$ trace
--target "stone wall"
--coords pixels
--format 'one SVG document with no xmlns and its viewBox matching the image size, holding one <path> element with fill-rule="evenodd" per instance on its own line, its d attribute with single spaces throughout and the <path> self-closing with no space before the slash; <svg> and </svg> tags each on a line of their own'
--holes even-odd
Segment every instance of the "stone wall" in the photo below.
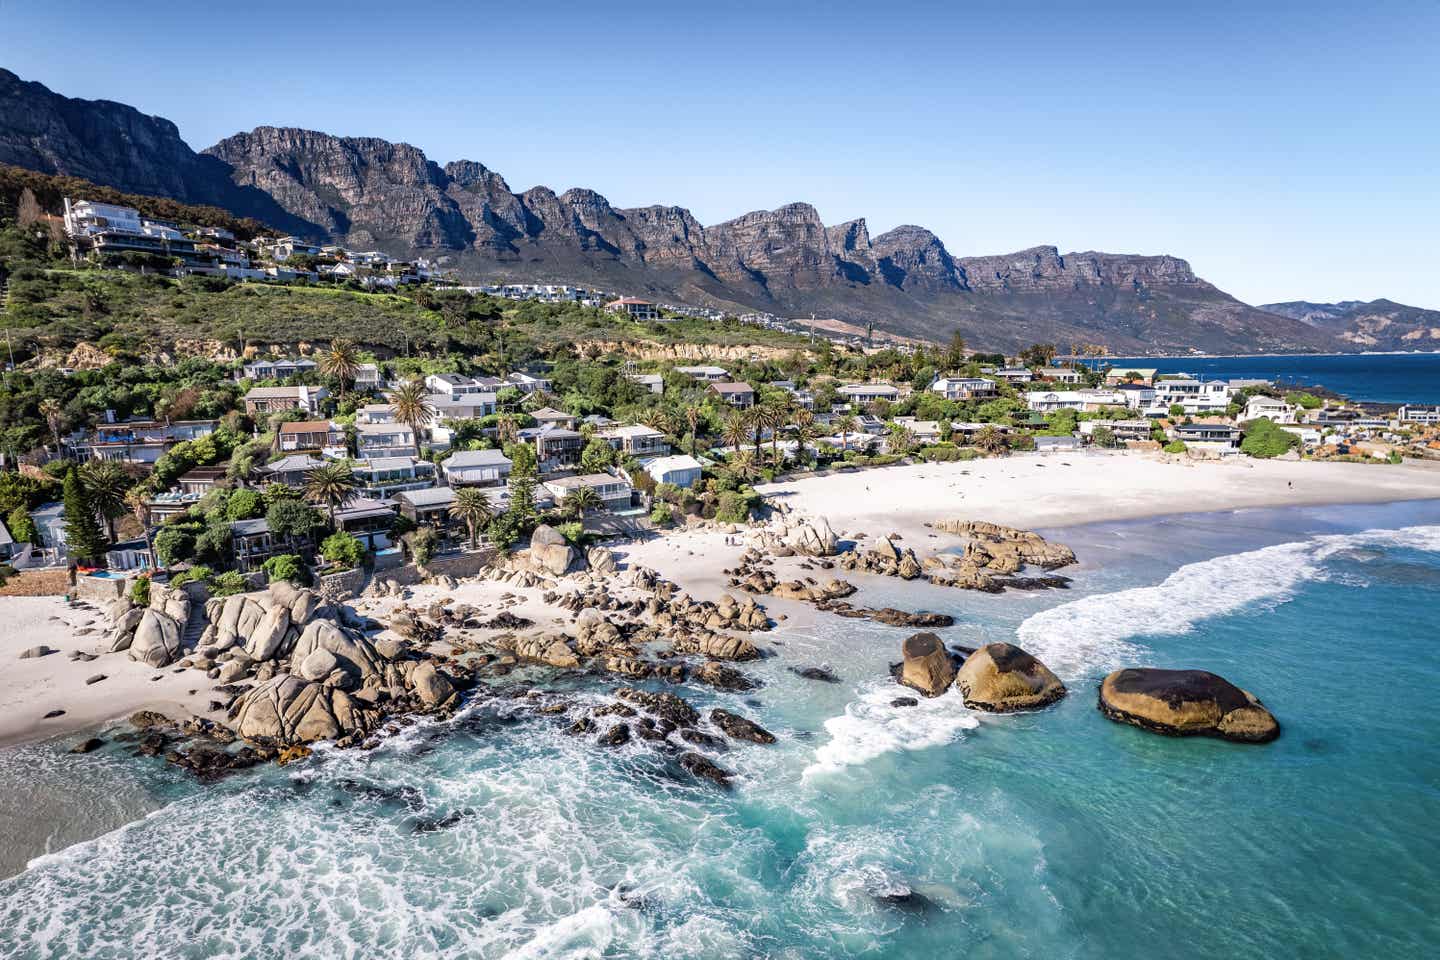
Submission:
<svg viewBox="0 0 1440 960">
<path fill-rule="evenodd" d="M 314 589 L 329 602 L 359 594 L 365 583 L 365 571 L 359 567 L 338 573 L 331 574 L 317 578 Z"/>
<path fill-rule="evenodd" d="M 403 586 L 415 585 L 428 578 L 444 575 L 459 578 L 474 576 L 480 569 L 493 561 L 497 552 L 492 546 L 478 550 L 445 557 L 434 558 L 422 570 L 412 563 L 376 574 L 376 580 L 393 580 Z"/>
</svg>

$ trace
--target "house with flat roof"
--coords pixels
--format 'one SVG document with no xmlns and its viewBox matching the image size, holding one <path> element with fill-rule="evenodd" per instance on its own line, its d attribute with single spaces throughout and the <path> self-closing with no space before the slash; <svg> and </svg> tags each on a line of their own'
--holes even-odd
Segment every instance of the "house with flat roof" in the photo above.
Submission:
<svg viewBox="0 0 1440 960">
<path fill-rule="evenodd" d="M 457 451 L 441 463 L 442 476 L 450 487 L 470 486 L 488 487 L 504 485 L 508 480 L 512 470 L 512 462 L 501 450 L 487 449 L 488 450 Z"/>
<path fill-rule="evenodd" d="M 639 298 L 629 297 L 623 297 L 607 303 L 604 308 L 607 312 L 627 314 L 632 320 L 643 321 L 651 321 L 659 319 L 659 311 L 654 303 Z"/>
<path fill-rule="evenodd" d="M 452 401 L 458 401 L 466 397 L 495 393 L 500 388 L 506 385 L 504 381 L 494 378 L 478 378 L 456 373 L 426 375 L 424 382 L 427 390 L 430 394 L 444 397 Z M 493 396 L 490 402 L 494 403 Z"/>
<path fill-rule="evenodd" d="M 675 372 L 688 376 L 696 380 L 708 382 L 717 382 L 726 380 L 728 376 L 727 370 L 721 367 L 710 365 L 692 365 L 688 366 L 675 366 Z"/>
<path fill-rule="evenodd" d="M 557 505 L 563 506 L 566 499 L 574 490 L 584 487 L 594 489 L 599 496 L 606 510 L 615 510 L 628 508 L 631 504 L 633 489 L 629 481 L 624 478 L 605 473 L 599 473 L 556 478 L 545 481 L 543 485 L 554 498 Z"/>
<path fill-rule="evenodd" d="M 1062 367 L 1047 367 L 1038 369 L 1034 373 L 1034 377 L 1042 380 L 1064 384 L 1080 384 L 1084 382 L 1085 378 L 1082 372 L 1074 368 Z"/>
<path fill-rule="evenodd" d="M 636 457 L 655 456 L 662 456 L 670 452 L 670 445 L 665 433 L 648 426 L 634 424 L 630 425 L 617 425 L 597 431 L 595 435 L 603 439 L 613 448 L 622 453 Z"/>
<path fill-rule="evenodd" d="M 396 421 L 395 413 L 393 404 L 387 403 L 376 403 L 363 405 L 356 412 L 356 423 L 392 423 Z"/>
<path fill-rule="evenodd" d="M 1011 384 L 1022 383 L 1030 383 L 1033 379 L 1033 375 L 1030 369 L 1025 367 L 1003 367 L 992 370 L 990 374 L 997 379 Z"/>
<path fill-rule="evenodd" d="M 244 396 L 246 411 L 250 415 L 296 410 L 312 415 L 318 414 L 321 405 L 329 394 L 325 388 L 302 385 L 295 386 L 254 387 Z"/>
<path fill-rule="evenodd" d="M 631 373 L 624 376 L 628 379 L 641 386 L 653 394 L 663 394 L 664 386 L 663 375 L 656 373 Z"/>
<path fill-rule="evenodd" d="M 392 546 L 391 534 L 398 514 L 398 504 L 391 502 L 386 502 L 362 496 L 355 499 L 335 512 L 335 523 L 338 530 L 348 533 L 360 540 L 368 551 L 377 552 Z"/>
<path fill-rule="evenodd" d="M 892 384 L 886 383 L 856 383 L 841 385 L 836 392 L 846 399 L 852 405 L 863 405 L 879 400 L 894 402 L 900 398 L 901 392 L 899 388 Z"/>
<path fill-rule="evenodd" d="M 241 572 L 247 572 L 260 568 L 270 557 L 282 554 L 297 554 L 303 557 L 313 556 L 315 546 L 312 536 L 279 536 L 272 533 L 265 518 L 230 522 L 232 558 L 235 568 Z"/>
<path fill-rule="evenodd" d="M 380 499 L 392 497 L 400 492 L 435 486 L 436 469 L 434 464 L 409 455 L 390 457 L 376 457 L 352 462 L 352 470 L 359 493 L 363 496 Z"/>
<path fill-rule="evenodd" d="M 1240 424 L 1266 417 L 1276 424 L 1295 424 L 1297 420 L 1298 407 L 1279 399 L 1262 395 L 1254 395 L 1249 398 L 1244 409 L 1238 418 Z"/>
<path fill-rule="evenodd" d="M 641 466 L 657 483 L 668 483 L 683 489 L 688 489 L 700 481 L 703 473 L 703 465 L 696 459 L 688 455 L 672 455 L 642 461 Z"/>
<path fill-rule="evenodd" d="M 375 363 L 360 363 L 357 368 L 354 380 L 354 385 L 357 390 L 368 391 L 379 389 L 382 381 L 379 365 Z"/>
<path fill-rule="evenodd" d="M 242 369 L 244 378 L 255 380 L 286 379 L 296 376 L 304 376 L 314 374 L 318 369 L 318 362 L 305 358 L 291 358 L 274 360 L 257 360 L 243 365 Z"/>
<path fill-rule="evenodd" d="M 1153 385 L 1157 370 L 1153 368 L 1113 368 L 1106 373 L 1105 382 L 1106 386 L 1116 386 L 1127 383 L 1136 383 L 1146 385 Z"/>
<path fill-rule="evenodd" d="M 311 471 L 325 464 L 325 460 L 308 453 L 301 453 L 282 457 L 256 469 L 263 482 L 276 482 L 295 487 L 301 486 L 305 483 L 306 477 Z"/>
<path fill-rule="evenodd" d="M 1171 432 L 1173 437 L 1187 445 L 1220 453 L 1238 451 L 1242 434 L 1240 429 L 1227 421 L 1214 420 L 1175 424 Z"/>
<path fill-rule="evenodd" d="M 1089 390 L 1083 389 L 1074 391 L 1031 391 L 1026 394 L 1027 407 L 1030 411 L 1043 413 L 1061 410 L 1073 410 L 1079 412 L 1094 412 L 1110 407 L 1122 407 L 1126 405 L 1126 398 L 1121 392 L 1108 390 Z"/>
<path fill-rule="evenodd" d="M 551 379 L 517 371 L 511 373 L 505 377 L 502 386 L 509 386 L 518 389 L 526 395 L 537 393 L 550 393 L 553 386 Z"/>
<path fill-rule="evenodd" d="M 755 405 L 755 391 L 748 383 L 740 382 L 717 381 L 709 383 L 708 390 L 718 395 L 722 401 L 731 406 L 741 409 L 745 409 Z"/>
<path fill-rule="evenodd" d="M 585 437 L 576 431 L 558 427 L 543 427 L 534 432 L 533 438 L 536 450 L 537 461 L 542 471 L 560 469 L 578 464 L 585 444 Z"/>
<path fill-rule="evenodd" d="M 928 389 L 939 394 L 947 400 L 958 401 L 981 398 L 989 398 L 997 395 L 998 387 L 995 381 L 987 378 L 955 377 L 938 377 Z"/>
<path fill-rule="evenodd" d="M 568 429 L 573 429 L 577 420 L 574 415 L 546 406 L 534 411 L 530 414 L 537 422 L 538 426 L 555 426 Z"/>
<path fill-rule="evenodd" d="M 355 424 L 357 457 L 361 459 L 404 457 L 412 455 L 416 449 L 416 440 L 414 432 L 407 424 L 393 423 L 359 423 Z"/>
</svg>

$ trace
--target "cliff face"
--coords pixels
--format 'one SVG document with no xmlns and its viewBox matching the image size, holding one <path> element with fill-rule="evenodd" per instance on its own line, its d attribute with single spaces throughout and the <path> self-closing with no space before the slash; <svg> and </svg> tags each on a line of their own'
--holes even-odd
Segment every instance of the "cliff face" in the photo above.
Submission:
<svg viewBox="0 0 1440 960">
<path fill-rule="evenodd" d="M 120 104 L 66 98 L 0 69 L 0 162 L 81 177 L 125 190 L 220 206 L 311 239 L 435 258 L 468 279 L 567 281 L 665 299 L 798 316 L 811 313 L 939 341 L 959 329 L 974 345 L 1011 348 L 1035 341 L 1102 344 L 1127 352 L 1333 349 L 1337 341 L 1328 329 L 1244 305 L 1203 281 L 1179 258 L 1060 252 L 1049 246 L 998 256 L 954 258 L 931 231 L 907 224 L 872 238 L 863 218 L 827 227 L 812 205 L 795 203 L 705 227 L 682 206 L 616 208 L 593 189 L 572 189 L 560 194 L 542 185 L 516 194 L 500 174 L 473 160 L 438 165 L 409 144 L 266 126 L 227 138 L 199 155 L 190 150 L 173 124 Z"/>
</svg>

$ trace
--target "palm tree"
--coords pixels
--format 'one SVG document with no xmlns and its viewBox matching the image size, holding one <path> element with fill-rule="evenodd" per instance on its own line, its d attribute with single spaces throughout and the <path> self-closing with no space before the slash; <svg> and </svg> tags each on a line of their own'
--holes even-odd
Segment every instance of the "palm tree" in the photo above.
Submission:
<svg viewBox="0 0 1440 960">
<path fill-rule="evenodd" d="M 569 492 L 565 499 L 565 506 L 575 511 L 577 518 L 583 521 L 586 509 L 597 509 L 603 506 L 603 500 L 595 489 L 589 486 L 580 486 Z"/>
<path fill-rule="evenodd" d="M 81 480 L 92 505 L 105 521 L 109 538 L 113 543 L 116 539 L 115 521 L 127 512 L 127 493 L 131 484 L 130 479 L 118 463 L 111 461 L 93 461 L 81 467 Z"/>
<path fill-rule="evenodd" d="M 762 434 L 767 422 L 767 413 L 763 407 L 757 405 L 751 407 L 744 411 L 743 416 L 753 441 L 755 457 L 759 459 L 762 453 Z"/>
<path fill-rule="evenodd" d="M 658 406 L 646 412 L 642 420 L 643 424 L 663 433 L 672 434 L 674 429 L 674 421 L 668 412 Z"/>
<path fill-rule="evenodd" d="M 321 358 L 320 369 L 323 374 L 336 377 L 339 382 L 339 399 L 343 401 L 347 383 L 353 383 L 359 371 L 359 357 L 357 347 L 352 341 L 344 339 L 333 340 L 329 349 Z"/>
<path fill-rule="evenodd" d="M 896 424 L 892 426 L 889 444 L 889 452 L 902 456 L 910 452 L 915 444 L 915 435 L 910 429 L 900 424 Z"/>
<path fill-rule="evenodd" d="M 797 462 L 805 459 L 806 447 L 807 443 L 814 440 L 816 434 L 813 412 L 802 407 L 796 411 L 794 418 L 794 433 L 797 441 L 796 458 Z"/>
<path fill-rule="evenodd" d="M 436 409 L 429 399 L 424 382 L 417 377 L 406 381 L 391 395 L 391 403 L 396 419 L 410 427 L 414 435 L 417 458 L 421 452 L 420 443 L 421 427 L 434 417 Z"/>
<path fill-rule="evenodd" d="M 497 437 L 502 447 L 515 442 L 518 438 L 518 428 L 514 416 L 504 415 L 496 420 Z"/>
<path fill-rule="evenodd" d="M 730 466 L 743 479 L 749 476 L 754 466 L 755 456 L 751 451 L 741 449 L 734 453 L 729 459 Z"/>
<path fill-rule="evenodd" d="M 850 433 L 854 432 L 858 425 L 858 419 L 852 414 L 847 413 L 835 421 L 834 424 L 841 434 L 842 438 L 842 452 L 848 452 L 848 437 Z"/>
<path fill-rule="evenodd" d="M 313 503 L 324 506 L 327 510 L 332 528 L 335 524 L 335 511 L 342 508 L 357 496 L 356 480 L 349 464 L 342 462 L 329 462 L 309 471 L 305 479 L 305 498 Z"/>
<path fill-rule="evenodd" d="M 60 453 L 61 444 L 60 435 L 60 429 L 63 423 L 63 410 L 59 401 L 52 397 L 41 400 L 39 406 L 39 412 L 45 420 L 55 442 L 57 457 Z"/>
<path fill-rule="evenodd" d="M 495 518 L 495 511 L 488 497 L 480 488 L 468 487 L 456 490 L 454 502 L 449 509 L 450 516 L 463 521 L 468 527 L 471 549 L 478 547 L 480 529 L 488 526 Z"/>
<path fill-rule="evenodd" d="M 765 412 L 764 416 L 766 428 L 771 429 L 772 459 L 777 469 L 782 465 L 778 448 L 778 443 L 781 430 L 786 424 L 789 419 L 789 410 L 787 405 L 779 403 L 764 405 Z"/>
<path fill-rule="evenodd" d="M 698 421 L 701 413 L 701 408 L 697 405 L 692 403 L 687 405 L 684 410 L 684 415 L 689 425 L 690 437 L 690 453 L 693 458 L 696 454 L 696 449 Z"/>
<path fill-rule="evenodd" d="M 1002 433 L 992 424 L 987 424 L 975 436 L 973 445 L 983 453 L 987 455 L 998 455 L 1003 453 L 1009 448 Z"/>
<path fill-rule="evenodd" d="M 749 435 L 748 427 L 743 416 L 737 412 L 729 416 L 724 423 L 722 432 L 724 443 L 732 447 L 733 451 L 738 453 L 743 443 Z"/>
</svg>

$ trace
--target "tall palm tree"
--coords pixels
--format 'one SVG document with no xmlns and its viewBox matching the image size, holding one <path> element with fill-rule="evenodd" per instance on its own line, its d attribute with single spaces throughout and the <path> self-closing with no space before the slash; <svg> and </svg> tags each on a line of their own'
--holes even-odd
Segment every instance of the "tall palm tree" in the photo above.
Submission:
<svg viewBox="0 0 1440 960">
<path fill-rule="evenodd" d="M 690 453 L 692 457 L 696 457 L 696 444 L 698 439 L 697 432 L 699 419 L 701 412 L 700 408 L 697 404 L 691 403 L 686 406 L 684 410 L 684 415 L 689 426 L 690 438 Z"/>
<path fill-rule="evenodd" d="M 743 416 L 738 413 L 732 413 L 724 422 L 722 431 L 724 443 L 732 448 L 735 453 L 739 452 L 742 445 L 749 435 L 748 426 Z"/>
<path fill-rule="evenodd" d="M 417 377 L 403 382 L 390 397 L 396 419 L 411 428 L 414 436 L 416 456 L 420 456 L 421 448 L 420 443 L 421 427 L 434 417 L 436 409 L 430 400 L 423 380 Z"/>
<path fill-rule="evenodd" d="M 358 495 L 356 480 L 348 463 L 336 461 L 323 464 L 306 473 L 304 490 L 305 498 L 311 502 L 326 508 L 331 525 L 335 525 L 335 511 L 344 507 Z"/>
<path fill-rule="evenodd" d="M 835 427 L 841 432 L 842 438 L 842 452 L 848 452 L 848 436 L 858 427 L 858 420 L 853 414 L 847 413 L 834 422 Z"/>
<path fill-rule="evenodd" d="M 594 510 L 603 506 L 603 500 L 595 489 L 589 486 L 580 486 L 568 493 L 564 502 L 566 507 L 574 510 L 577 518 L 583 521 L 586 510 Z"/>
<path fill-rule="evenodd" d="M 813 412 L 803 407 L 796 411 L 794 418 L 795 427 L 794 432 L 797 442 L 796 457 L 797 461 L 804 460 L 807 444 L 815 439 L 816 432 L 814 424 L 814 417 Z"/>
<path fill-rule="evenodd" d="M 127 512 L 127 494 L 132 481 L 117 462 L 110 461 L 92 461 L 81 467 L 81 480 L 92 505 L 105 521 L 109 538 L 113 543 L 116 539 L 115 521 Z"/>
<path fill-rule="evenodd" d="M 772 459 L 777 469 L 782 465 L 778 448 L 778 443 L 781 431 L 789 419 L 789 406 L 781 403 L 764 404 L 765 413 L 764 418 L 766 427 L 771 430 Z"/>
<path fill-rule="evenodd" d="M 57 456 L 59 455 L 61 446 L 60 431 L 63 421 L 63 410 L 59 401 L 52 397 L 40 400 L 39 412 L 45 420 L 55 442 Z"/>
<path fill-rule="evenodd" d="M 518 438 L 518 428 L 514 416 L 505 415 L 498 418 L 496 423 L 497 437 L 502 447 L 515 442 Z"/>
<path fill-rule="evenodd" d="M 755 405 L 745 410 L 743 415 L 753 443 L 755 456 L 758 461 L 762 453 L 762 434 L 767 422 L 767 413 L 764 408 L 759 405 Z"/>
<path fill-rule="evenodd" d="M 755 461 L 755 455 L 749 450 L 742 449 L 736 451 L 729 459 L 729 463 L 732 469 L 736 471 L 742 479 L 748 478 L 753 469 Z"/>
<path fill-rule="evenodd" d="M 336 377 L 339 383 L 339 399 L 343 402 L 347 383 L 353 383 L 359 371 L 359 355 L 355 343 L 346 339 L 332 340 L 329 350 L 321 357 L 320 369 L 323 374 Z"/>
<path fill-rule="evenodd" d="M 479 531 L 490 524 L 495 518 L 496 514 L 488 497 L 480 488 L 469 487 L 456 490 L 454 502 L 448 510 L 451 516 L 464 522 L 468 530 L 472 549 L 478 547 Z"/>
<path fill-rule="evenodd" d="M 645 413 L 642 419 L 643 424 L 663 433 L 674 434 L 674 420 L 667 411 L 659 407 L 655 407 Z"/>
</svg>

